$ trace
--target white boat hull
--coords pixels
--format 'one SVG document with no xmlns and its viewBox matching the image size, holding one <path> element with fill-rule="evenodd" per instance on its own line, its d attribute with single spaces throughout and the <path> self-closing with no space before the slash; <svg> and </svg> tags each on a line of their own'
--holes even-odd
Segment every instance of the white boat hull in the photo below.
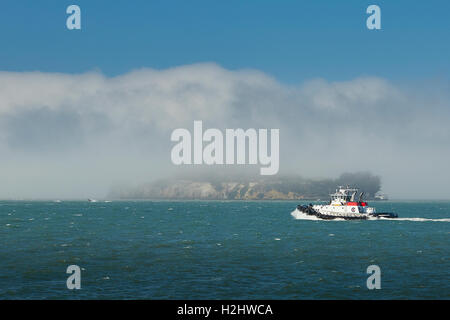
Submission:
<svg viewBox="0 0 450 320">
<path fill-rule="evenodd" d="M 297 210 L 308 215 L 317 217 L 318 218 L 326 220 L 334 219 L 355 220 L 365 220 L 371 218 L 396 218 L 397 215 L 390 213 L 375 213 L 375 210 L 368 210 L 365 212 L 358 212 L 363 210 L 361 209 L 352 211 L 352 208 L 345 208 L 336 209 L 329 205 L 302 206 L 297 206 Z"/>
</svg>

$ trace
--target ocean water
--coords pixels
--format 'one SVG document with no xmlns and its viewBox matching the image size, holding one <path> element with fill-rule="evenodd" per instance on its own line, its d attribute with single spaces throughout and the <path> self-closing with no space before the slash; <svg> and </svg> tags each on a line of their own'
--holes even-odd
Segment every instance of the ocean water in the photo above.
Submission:
<svg viewBox="0 0 450 320">
<path fill-rule="evenodd" d="M 298 202 L 186 201 L 159 201 L 103 202 L 91 203 L 78 201 L 48 202 L 0 201 L 0 299 L 450 299 L 450 202 L 371 202 L 380 211 L 394 211 L 404 220 L 358 221 L 314 221 L 294 219 L 291 214 Z M 368 290 L 366 286 L 367 275 L 366 270 L 369 265 L 378 265 L 381 270 L 381 290 Z M 81 267 L 81 290 L 68 290 L 66 268 L 73 264 Z"/>
</svg>

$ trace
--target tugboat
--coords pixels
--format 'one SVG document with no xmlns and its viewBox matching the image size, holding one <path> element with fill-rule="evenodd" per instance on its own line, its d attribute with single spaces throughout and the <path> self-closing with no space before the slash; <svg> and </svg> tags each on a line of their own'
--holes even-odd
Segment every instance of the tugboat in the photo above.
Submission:
<svg viewBox="0 0 450 320">
<path fill-rule="evenodd" d="M 330 220 L 330 219 L 363 220 L 373 218 L 397 218 L 398 216 L 393 213 L 376 213 L 375 208 L 369 207 L 367 202 L 362 200 L 364 193 L 363 191 L 359 196 L 358 202 L 356 198 L 359 189 L 339 186 L 334 194 L 330 194 L 331 198 L 329 203 L 325 205 L 298 205 L 296 210 L 310 216 L 315 216 L 321 219 Z"/>
</svg>

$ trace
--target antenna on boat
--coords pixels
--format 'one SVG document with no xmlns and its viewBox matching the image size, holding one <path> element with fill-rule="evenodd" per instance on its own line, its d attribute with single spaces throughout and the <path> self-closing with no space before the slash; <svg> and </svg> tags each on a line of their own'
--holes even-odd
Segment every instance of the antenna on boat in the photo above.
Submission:
<svg viewBox="0 0 450 320">
<path fill-rule="evenodd" d="M 360 197 L 359 195 L 359 200 L 361 203 L 362 199 L 362 198 L 364 194 L 364 192 L 361 192 Z"/>
</svg>

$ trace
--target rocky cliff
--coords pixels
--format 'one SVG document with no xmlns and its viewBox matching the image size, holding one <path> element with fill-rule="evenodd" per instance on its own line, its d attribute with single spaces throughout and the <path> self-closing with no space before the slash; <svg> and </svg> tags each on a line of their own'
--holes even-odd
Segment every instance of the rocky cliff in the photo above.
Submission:
<svg viewBox="0 0 450 320">
<path fill-rule="evenodd" d="M 299 177 L 255 178 L 256 179 L 230 178 L 225 181 L 217 181 L 217 179 L 202 179 L 202 181 L 191 179 L 173 179 L 161 180 L 153 183 L 132 188 L 115 188 L 110 192 L 109 197 L 119 199 L 183 199 L 226 200 L 284 200 L 307 199 L 328 199 L 329 193 L 333 192 L 337 185 L 351 185 L 359 187 L 361 190 L 366 192 L 367 198 L 373 198 L 376 192 L 380 191 L 380 178 L 369 173 L 347 173 L 342 175 L 337 179 L 325 179 L 319 180 L 303 179 Z"/>
</svg>

